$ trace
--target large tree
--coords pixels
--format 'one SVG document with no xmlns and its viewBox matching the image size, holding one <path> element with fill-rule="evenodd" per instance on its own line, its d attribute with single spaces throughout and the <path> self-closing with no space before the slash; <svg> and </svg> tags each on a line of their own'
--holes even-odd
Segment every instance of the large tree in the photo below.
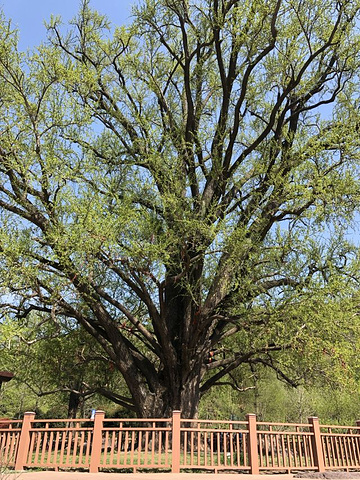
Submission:
<svg viewBox="0 0 360 480">
<path fill-rule="evenodd" d="M 343 351 L 357 317 L 346 316 L 346 297 L 356 285 L 356 255 L 344 237 L 359 201 L 358 81 L 359 55 L 359 2 L 327 0 L 147 0 L 134 11 L 134 24 L 113 30 L 106 18 L 90 10 L 87 0 L 67 31 L 56 17 L 48 24 L 48 41 L 33 53 L 20 53 L 10 24 L 3 19 L 0 32 L 0 133 L 1 281 L 4 288 L 3 312 L 23 319 L 30 314 L 48 315 L 49 321 L 77 322 L 97 340 L 128 386 L 129 399 L 120 398 L 141 416 L 167 416 L 172 409 L 182 409 L 184 417 L 196 415 L 200 397 L 214 385 L 235 381 L 234 371 L 238 366 L 262 364 L 271 368 L 282 378 L 296 385 L 300 374 L 309 371 L 311 358 L 314 368 L 346 368 Z"/>
</svg>

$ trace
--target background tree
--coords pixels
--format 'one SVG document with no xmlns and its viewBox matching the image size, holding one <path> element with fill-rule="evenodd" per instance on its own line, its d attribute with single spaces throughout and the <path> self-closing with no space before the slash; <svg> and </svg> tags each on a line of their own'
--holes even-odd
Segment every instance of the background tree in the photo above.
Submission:
<svg viewBox="0 0 360 480">
<path fill-rule="evenodd" d="M 13 403 L 3 398 L 3 407 L 12 412 L 17 404 L 16 414 L 22 414 L 25 409 L 34 409 L 40 417 L 56 411 L 56 416 L 71 418 L 89 416 L 91 409 L 106 405 L 106 410 L 110 411 L 109 403 L 114 402 L 120 405 L 125 397 L 127 408 L 130 400 L 126 397 L 126 388 L 123 384 L 121 377 L 95 340 L 84 331 L 81 326 L 50 321 L 43 315 L 31 315 L 21 321 L 9 318 L 2 322 L 0 337 L 0 346 L 1 352 L 0 369 L 10 369 L 15 372 L 14 388 L 9 389 L 9 395 L 15 398 Z M 99 400 L 100 396 L 107 398 L 109 402 Z"/>
<path fill-rule="evenodd" d="M 136 10 L 133 26 L 111 30 L 106 18 L 90 10 L 86 0 L 67 34 L 63 34 L 58 17 L 49 22 L 49 41 L 30 56 L 18 52 L 12 27 L 3 20 L 0 33 L 0 130 L 1 284 L 7 287 L 3 300 L 3 312 L 23 317 L 37 311 L 57 318 L 59 322 L 77 322 L 96 340 L 124 379 L 131 395 L 128 403 L 141 416 L 168 416 L 171 409 L 182 409 L 184 417 L 196 416 L 200 397 L 218 383 L 234 381 L 232 373 L 240 366 L 265 365 L 290 384 L 297 385 L 309 369 L 322 363 L 329 369 L 347 366 L 348 343 L 357 333 L 357 317 L 351 315 L 357 279 L 357 253 L 344 237 L 359 201 L 358 91 L 359 41 L 357 29 L 360 3 L 355 1 L 196 1 L 148 0 Z"/>
</svg>

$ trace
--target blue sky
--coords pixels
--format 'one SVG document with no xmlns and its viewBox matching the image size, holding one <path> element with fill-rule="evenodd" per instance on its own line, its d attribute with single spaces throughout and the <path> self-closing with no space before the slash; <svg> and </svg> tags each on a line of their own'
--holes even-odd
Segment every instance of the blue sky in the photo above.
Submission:
<svg viewBox="0 0 360 480">
<path fill-rule="evenodd" d="M 7 19 L 11 18 L 14 25 L 17 26 L 20 32 L 20 49 L 25 50 L 33 47 L 37 45 L 46 38 L 46 30 L 44 26 L 44 20 L 49 20 L 52 14 L 61 15 L 65 23 L 75 16 L 79 8 L 80 0 L 0 0 L 0 7 L 3 11 Z M 130 22 L 131 13 L 131 5 L 135 2 L 132 0 L 90 0 L 92 7 L 102 13 L 106 14 L 114 24 L 119 25 Z"/>
</svg>

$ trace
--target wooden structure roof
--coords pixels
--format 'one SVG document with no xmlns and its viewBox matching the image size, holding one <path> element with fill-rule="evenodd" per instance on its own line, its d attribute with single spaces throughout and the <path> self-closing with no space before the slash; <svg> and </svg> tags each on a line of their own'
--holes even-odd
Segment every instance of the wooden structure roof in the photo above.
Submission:
<svg viewBox="0 0 360 480">
<path fill-rule="evenodd" d="M 11 380 L 13 378 L 14 374 L 14 373 L 7 371 L 0 371 L 0 387 L 3 382 L 7 382 Z"/>
</svg>

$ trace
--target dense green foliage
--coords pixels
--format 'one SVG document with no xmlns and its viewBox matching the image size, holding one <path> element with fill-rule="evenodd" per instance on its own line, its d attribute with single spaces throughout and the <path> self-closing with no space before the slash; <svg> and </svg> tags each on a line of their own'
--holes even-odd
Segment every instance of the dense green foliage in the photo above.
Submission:
<svg viewBox="0 0 360 480">
<path fill-rule="evenodd" d="M 199 417 L 206 419 L 230 419 L 244 421 L 247 413 L 256 413 L 259 421 L 306 423 L 309 416 L 318 416 L 323 424 L 353 425 L 360 418 L 359 401 L 359 389 L 342 388 L 320 384 L 308 388 L 300 387 L 295 389 L 278 380 L 275 375 L 268 371 L 263 371 L 246 391 L 237 391 L 228 386 L 220 386 L 205 395 L 200 403 Z M 22 418 L 24 411 L 35 411 L 38 418 L 68 418 L 68 393 L 63 394 L 59 392 L 44 396 L 37 396 L 17 378 L 5 385 L 0 393 L 0 417 Z M 126 418 L 133 414 L 118 406 L 106 398 L 96 395 L 84 399 L 76 415 L 81 418 L 89 418 L 93 408 L 105 410 L 107 417 Z"/>
<path fill-rule="evenodd" d="M 67 34 L 56 17 L 48 24 L 48 41 L 32 54 L 18 52 L 16 34 L 3 18 L 0 27 L 0 275 L 3 318 L 37 334 L 51 332 L 49 342 L 34 347 L 38 358 L 52 371 L 52 358 L 79 359 L 82 341 L 89 354 L 103 357 L 93 373 L 88 363 L 73 382 L 58 381 L 65 390 L 78 392 L 91 381 L 90 391 L 103 386 L 109 399 L 117 393 L 116 382 L 101 375 L 101 362 L 111 363 L 123 378 L 129 392 L 118 394 L 115 401 L 142 416 L 168 415 L 171 409 L 181 409 L 185 417 L 197 415 L 200 398 L 214 386 L 231 383 L 239 391 L 247 389 L 249 374 L 264 366 L 293 386 L 327 375 L 333 380 L 357 378 L 354 354 L 359 338 L 356 296 L 358 285 L 358 252 L 346 237 L 359 205 L 359 41 L 358 28 L 360 1 L 215 0 L 146 0 L 136 11 L 131 27 L 111 29 L 108 20 L 90 9 L 86 0 Z M 58 340 L 52 332 L 62 332 Z"/>
</svg>

